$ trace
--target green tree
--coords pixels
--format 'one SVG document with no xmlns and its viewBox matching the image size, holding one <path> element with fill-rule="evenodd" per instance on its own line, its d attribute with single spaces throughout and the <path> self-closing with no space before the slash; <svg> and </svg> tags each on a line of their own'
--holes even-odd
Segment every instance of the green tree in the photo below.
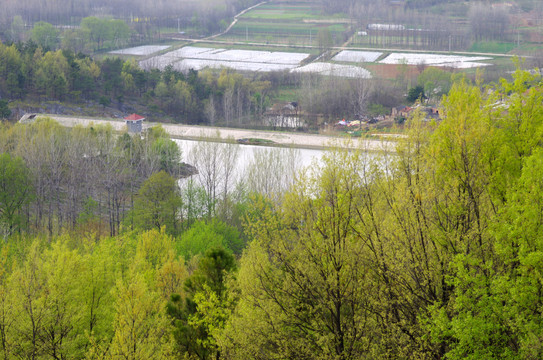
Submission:
<svg viewBox="0 0 543 360">
<path fill-rule="evenodd" d="M 236 269 L 235 258 L 228 252 L 221 248 L 212 248 L 207 251 L 205 256 L 201 258 L 195 271 L 185 282 L 185 302 L 179 294 L 173 294 L 167 305 L 167 313 L 173 318 L 174 328 L 174 335 L 180 352 L 191 358 L 205 359 L 220 358 L 220 351 L 217 346 L 216 336 L 225 323 L 229 313 L 226 280 L 229 274 Z"/>
<path fill-rule="evenodd" d="M 203 218 L 206 214 L 208 197 L 204 188 L 197 185 L 192 176 L 185 181 L 181 190 L 182 204 L 183 227 L 187 229 L 198 220 Z"/>
<path fill-rule="evenodd" d="M 541 79 L 526 72 L 516 71 L 511 82 L 504 81 L 484 98 L 479 89 L 465 84 L 454 86 L 445 102 L 447 121 L 435 134 L 434 143 L 439 166 L 436 179 L 440 186 L 440 195 L 447 196 L 440 203 L 448 202 L 439 213 L 440 224 L 448 224 L 441 231 L 451 257 L 446 283 L 450 286 L 449 298 L 433 304 L 428 323 L 433 340 L 441 345 L 444 353 L 450 359 L 479 358 L 538 358 L 542 352 L 537 339 L 540 335 L 539 305 L 541 301 L 539 280 L 535 280 L 540 271 L 537 264 L 539 253 L 538 237 L 539 217 L 538 190 L 540 186 L 537 173 L 541 166 L 541 147 L 543 114 L 538 104 L 543 98 L 537 87 Z"/>
<path fill-rule="evenodd" d="M 10 117 L 11 115 L 11 111 L 8 106 L 8 101 L 3 99 L 0 99 L 0 119 L 6 119 Z"/>
<path fill-rule="evenodd" d="M 20 341 L 14 342 L 13 352 L 25 358 L 38 358 L 45 355 L 43 341 L 46 337 L 46 332 L 44 325 L 47 321 L 47 312 L 50 306 L 51 300 L 48 296 L 46 283 L 47 279 L 47 275 L 44 270 L 43 250 L 38 241 L 35 241 L 25 254 L 23 264 L 15 270 L 12 275 L 11 280 L 15 290 L 14 297 L 19 299 L 13 312 L 17 315 L 11 335 Z"/>
<path fill-rule="evenodd" d="M 87 46 L 90 46 L 94 50 L 100 49 L 104 47 L 109 47 L 123 45 L 130 38 L 131 31 L 128 25 L 123 20 L 103 19 L 91 16 L 82 19 L 81 24 L 81 29 L 87 41 Z"/>
<path fill-rule="evenodd" d="M 165 225 L 167 231 L 171 233 L 176 233 L 178 229 L 179 213 L 181 205 L 181 198 L 179 194 L 179 189 L 175 179 L 163 171 L 154 174 L 143 183 L 137 194 L 130 219 L 137 228 L 148 229 L 155 228 L 159 230 Z"/>
<path fill-rule="evenodd" d="M 452 74 L 445 70 L 439 69 L 435 67 L 428 67 L 419 75 L 417 80 L 419 85 L 423 87 L 425 95 L 429 97 L 436 96 L 438 99 L 442 96 L 448 93 L 452 85 Z"/>
<path fill-rule="evenodd" d="M 270 358 L 279 353 L 286 358 L 322 358 L 353 359 L 372 357 L 372 344 L 378 336 L 376 331 L 377 319 L 373 317 L 374 295 L 380 293 L 370 267 L 371 251 L 365 248 L 366 240 L 359 234 L 364 230 L 355 227 L 360 209 L 356 207 L 365 205 L 363 180 L 358 175 L 366 169 L 360 153 L 349 154 L 339 151 L 324 156 L 324 166 L 312 168 L 311 176 L 301 178 L 292 191 L 287 193 L 282 206 L 275 211 L 269 208 L 265 210 L 249 224 L 253 240 L 242 258 L 239 277 L 240 300 L 227 331 L 231 342 L 224 350 L 236 358 L 254 358 L 259 356 Z"/>
<path fill-rule="evenodd" d="M 332 45 L 333 45 L 331 33 L 327 27 L 324 27 L 320 28 L 317 35 L 318 43 L 318 44 L 320 51 L 325 51 L 329 50 Z"/>
<path fill-rule="evenodd" d="M 34 77 L 34 83 L 36 88 L 39 92 L 44 93 L 49 97 L 56 99 L 62 99 L 66 94 L 68 90 L 68 79 L 69 65 L 64 55 L 60 49 L 55 52 L 50 51 L 44 54 L 43 57 L 37 59 Z"/>
<path fill-rule="evenodd" d="M 543 184 L 540 174 L 543 169 L 543 149 L 537 148 L 533 154 L 527 158 L 518 183 L 507 192 L 508 202 L 497 223 L 494 230 L 497 240 L 496 248 L 500 260 L 498 269 L 488 283 L 490 289 L 478 303 L 479 307 L 486 306 L 486 312 L 476 311 L 479 316 L 475 317 L 485 327 L 479 326 L 487 332 L 480 331 L 478 335 L 486 335 L 486 339 L 493 340 L 500 335 L 502 342 L 486 343 L 487 347 L 492 347 L 499 356 L 506 355 L 516 356 L 520 358 L 533 359 L 543 356 L 543 347 L 539 339 L 543 334 L 543 324 L 541 314 L 543 302 L 541 275 L 543 271 L 542 263 L 543 249 L 542 235 L 543 225 L 541 215 L 543 208 L 542 196 Z M 490 333 L 491 328 L 484 322 L 493 319 L 494 334 Z M 476 350 L 482 348 L 484 344 L 471 344 Z M 480 341 L 480 336 L 471 341 Z"/>
<path fill-rule="evenodd" d="M 80 26 L 82 31 L 86 38 L 88 46 L 90 46 L 94 49 L 100 49 L 105 41 L 108 39 L 108 27 L 103 25 L 105 20 L 98 19 L 97 17 L 87 17 L 82 19 Z"/>
<path fill-rule="evenodd" d="M 421 101 L 425 99 L 426 99 L 423 86 L 418 85 L 414 87 L 409 89 L 408 92 L 406 99 L 410 102 L 414 102 L 418 100 Z"/>
<path fill-rule="evenodd" d="M 172 140 L 166 136 L 159 136 L 153 143 L 151 148 L 154 155 L 158 158 L 159 164 L 159 170 L 164 171 L 173 176 L 179 176 L 180 171 L 181 159 L 181 152 L 178 145 Z"/>
<path fill-rule="evenodd" d="M 54 26 L 49 23 L 42 21 L 38 21 L 40 22 L 35 23 L 31 31 L 31 39 L 40 46 L 45 49 L 49 49 L 54 50 L 58 43 L 58 30 Z"/>
<path fill-rule="evenodd" d="M 21 356 L 27 358 L 37 358 L 48 357 L 53 358 L 82 357 L 85 343 L 85 339 L 83 335 L 81 309 L 83 292 L 79 291 L 86 286 L 81 280 L 83 272 L 81 255 L 76 251 L 68 249 L 65 239 L 54 240 L 49 249 L 41 239 L 35 239 L 25 252 L 22 261 L 14 270 L 11 277 L 14 311 L 14 324 L 9 334 L 13 342 L 11 356 Z"/>
<path fill-rule="evenodd" d="M 14 16 L 9 30 L 9 34 L 11 41 L 16 42 L 22 42 L 24 39 L 25 28 L 25 24 L 21 16 L 17 15 L 15 16 Z"/>
<path fill-rule="evenodd" d="M 75 53 L 80 53 L 84 50 L 85 44 L 84 33 L 79 29 L 74 30 L 70 29 L 65 29 L 62 34 L 61 47 L 63 49 L 72 51 Z"/>
<path fill-rule="evenodd" d="M 102 109 L 105 110 L 105 107 L 109 106 L 111 103 L 111 99 L 107 96 L 100 96 L 99 100 L 99 104 L 102 105 Z"/>
<path fill-rule="evenodd" d="M 23 224 L 22 210 L 25 205 L 29 204 L 33 196 L 33 189 L 32 180 L 29 170 L 21 158 L 12 156 L 8 153 L 0 154 L 0 219 L 6 228 L 7 235 L 11 235 L 15 231 L 20 230 Z"/>
<path fill-rule="evenodd" d="M 157 294 L 148 288 L 141 275 L 133 272 L 126 281 L 118 280 L 115 292 L 115 307 L 116 313 L 114 325 L 115 333 L 111 347 L 108 351 L 112 359 L 142 360 L 147 359 L 172 359 L 171 331 L 163 309 L 165 304 L 159 299 Z"/>
<path fill-rule="evenodd" d="M 14 288 L 11 284 L 11 276 L 13 259 L 10 259 L 8 246 L 3 246 L 0 252 L 0 350 L 4 359 L 8 359 L 9 358 L 14 345 L 16 343 L 16 339 L 11 336 L 13 327 L 16 320 L 15 313 L 16 315 L 15 304 L 12 300 Z"/>
<path fill-rule="evenodd" d="M 0 44 L 0 63 L 0 96 L 15 98 L 22 96 L 24 86 L 23 63 L 20 52 L 17 49 L 15 45 L 7 46 Z"/>
<path fill-rule="evenodd" d="M 236 228 L 232 227 L 217 219 L 213 219 L 208 221 L 202 220 L 195 223 L 186 231 L 181 235 L 177 245 L 178 253 L 188 259 L 194 256 L 204 254 L 210 249 L 214 247 L 222 247 L 237 255 L 240 255 L 244 245 Z"/>
</svg>

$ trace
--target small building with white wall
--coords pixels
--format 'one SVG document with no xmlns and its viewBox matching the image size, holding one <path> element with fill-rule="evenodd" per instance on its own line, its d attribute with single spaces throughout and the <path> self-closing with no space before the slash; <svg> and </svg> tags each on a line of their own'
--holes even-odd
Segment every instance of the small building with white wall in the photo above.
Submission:
<svg viewBox="0 0 543 360">
<path fill-rule="evenodd" d="M 143 125 L 143 120 L 145 120 L 145 118 L 141 116 L 134 113 L 124 118 L 129 133 L 141 133 Z"/>
</svg>

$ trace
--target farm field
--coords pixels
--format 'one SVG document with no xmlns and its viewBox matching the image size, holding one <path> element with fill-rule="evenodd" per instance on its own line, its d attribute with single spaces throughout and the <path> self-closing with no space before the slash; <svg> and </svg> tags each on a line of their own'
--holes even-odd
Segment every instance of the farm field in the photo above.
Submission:
<svg viewBox="0 0 543 360">
<path fill-rule="evenodd" d="M 288 19 L 296 21 L 307 19 L 325 20 L 329 20 L 331 16 L 323 16 L 311 3 L 303 2 L 297 2 L 287 3 L 284 2 L 280 3 L 270 3 L 264 4 L 253 10 L 243 15 L 243 18 L 248 19 L 273 20 L 288 20 Z"/>
<path fill-rule="evenodd" d="M 319 32 L 321 41 L 331 41 L 333 45 L 340 45 L 345 39 L 345 35 L 348 30 L 349 21 L 342 17 L 333 16 L 331 17 L 322 15 L 312 4 L 306 2 L 302 3 L 294 2 L 282 3 L 268 3 L 260 6 L 240 16 L 235 26 L 228 33 L 216 38 L 221 41 L 260 42 L 266 42 L 280 44 L 288 44 L 300 46 L 319 46 Z"/>
<path fill-rule="evenodd" d="M 374 62 L 384 54 L 381 52 L 355 51 L 351 50 L 344 50 L 335 55 L 332 59 L 333 61 L 342 62 Z"/>
<path fill-rule="evenodd" d="M 367 70 L 356 66 L 335 64 L 320 62 L 315 62 L 310 64 L 300 67 L 294 69 L 290 72 L 297 73 L 311 73 L 328 76 L 332 76 L 352 78 L 363 78 L 368 79 L 372 77 L 370 72 Z"/>
<path fill-rule="evenodd" d="M 449 67 L 460 69 L 484 66 L 488 66 L 491 64 L 485 63 L 480 63 L 477 61 L 488 60 L 492 59 L 489 57 L 484 57 L 480 56 L 476 57 L 455 55 L 451 55 L 423 53 L 391 53 L 383 59 L 379 61 L 379 63 L 386 64 L 397 64 L 416 65 L 420 64 L 436 66 Z"/>
<path fill-rule="evenodd" d="M 280 52 L 276 52 L 249 50 L 245 50 L 197 47 L 188 46 L 162 55 L 149 58 L 140 62 L 140 66 L 145 69 L 157 68 L 162 69 L 169 65 L 180 71 L 186 71 L 192 68 L 196 70 L 200 70 L 206 67 L 216 68 L 227 67 L 242 71 L 280 71 L 293 69 L 299 66 L 301 62 L 310 55 L 306 53 Z"/>
<path fill-rule="evenodd" d="M 179 48 L 178 44 L 164 54 L 165 47 L 140 47 L 118 50 L 112 53 L 145 56 L 139 63 L 145 69 L 157 68 L 162 69 L 171 64 L 174 69 L 185 72 L 190 69 L 201 70 L 205 68 L 221 68 L 225 67 L 245 72 L 257 72 L 290 71 L 296 73 L 304 73 L 308 72 L 325 75 L 369 78 L 373 76 L 379 77 L 383 71 L 388 74 L 396 67 L 405 65 L 409 67 L 426 66 L 444 67 L 469 73 L 474 69 L 480 67 L 492 68 L 493 73 L 500 70 L 508 59 L 498 57 L 443 54 L 398 50 L 400 51 L 355 47 L 356 41 L 365 37 L 356 32 L 347 42 L 342 41 L 349 35 L 347 28 L 354 24 L 343 14 L 329 16 L 323 15 L 316 4 L 295 1 L 287 2 L 267 3 L 256 7 L 239 16 L 235 25 L 225 34 Z M 387 41 L 391 41 L 395 38 L 389 36 Z M 332 53 L 327 53 L 326 49 L 332 49 Z"/>
<path fill-rule="evenodd" d="M 226 67 L 241 71 L 266 72 L 289 70 L 294 73 L 311 73 L 344 77 L 350 77 L 371 78 L 371 73 L 365 69 L 357 66 L 336 64 L 321 62 L 314 62 L 302 67 L 302 62 L 311 55 L 307 53 L 277 52 L 261 51 L 198 47 L 187 46 L 164 54 L 140 61 L 140 66 L 145 69 L 157 68 L 162 70 L 170 65 L 176 70 L 185 72 L 190 69 L 201 70 L 207 67 L 214 68 L 221 68 Z M 363 56 L 358 54 L 357 58 Z"/>
<path fill-rule="evenodd" d="M 108 52 L 111 54 L 123 55 L 146 56 L 165 50 L 171 47 L 169 46 L 162 46 L 148 45 L 144 45 L 146 46 L 141 46 L 123 49 Z"/>
</svg>

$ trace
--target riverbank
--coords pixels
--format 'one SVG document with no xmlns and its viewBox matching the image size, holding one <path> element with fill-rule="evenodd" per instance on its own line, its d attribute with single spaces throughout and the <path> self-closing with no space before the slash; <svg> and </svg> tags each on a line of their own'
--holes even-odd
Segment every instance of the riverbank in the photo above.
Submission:
<svg viewBox="0 0 543 360">
<path fill-rule="evenodd" d="M 388 140 L 381 140 L 358 138 L 350 138 L 312 134 L 257 130 L 240 129 L 217 127 L 146 122 L 143 127 L 151 127 L 157 125 L 161 125 L 164 129 L 172 138 L 194 140 L 217 141 L 223 142 L 232 141 L 236 141 L 242 139 L 261 139 L 266 141 L 266 146 L 275 146 L 292 147 L 312 149 L 327 149 L 332 147 L 336 147 L 354 149 L 361 149 L 365 151 L 394 151 L 395 142 Z M 50 117 L 64 126 L 68 127 L 72 127 L 77 125 L 88 126 L 92 124 L 109 124 L 117 131 L 123 131 L 127 128 L 123 120 L 115 119 L 83 118 L 57 115 L 55 114 L 39 114 L 39 116 Z"/>
</svg>

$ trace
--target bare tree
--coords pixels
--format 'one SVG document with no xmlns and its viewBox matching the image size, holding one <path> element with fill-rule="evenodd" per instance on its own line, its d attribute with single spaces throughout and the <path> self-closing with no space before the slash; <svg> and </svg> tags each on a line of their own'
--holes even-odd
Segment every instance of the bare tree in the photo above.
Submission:
<svg viewBox="0 0 543 360">
<path fill-rule="evenodd" d="M 208 195 L 206 201 L 208 216 L 210 217 L 214 216 L 218 201 L 226 201 L 229 192 L 234 183 L 237 160 L 239 155 L 239 145 L 232 142 L 224 143 L 217 142 L 212 139 L 203 139 L 203 141 L 198 141 L 196 145 L 192 148 L 189 154 L 189 161 L 198 169 L 197 179 Z M 220 133 L 217 131 L 216 140 L 220 139 Z"/>
<path fill-rule="evenodd" d="M 224 119 L 227 127 L 228 126 L 229 126 L 233 119 L 234 115 L 234 89 L 232 88 L 227 88 L 223 96 L 223 105 Z"/>
<path fill-rule="evenodd" d="M 209 100 L 205 105 L 204 112 L 208 120 L 210 125 L 214 126 L 216 121 L 217 114 L 215 106 L 215 98 L 213 94 L 211 94 Z"/>
<path fill-rule="evenodd" d="M 470 25 L 471 33 L 475 40 L 475 41 L 490 40 L 505 40 L 505 36 L 509 27 L 509 18 L 506 10 L 500 8 L 488 7 L 490 6 L 480 3 L 476 3 L 471 6 L 469 14 Z"/>
<path fill-rule="evenodd" d="M 253 158 L 246 168 L 244 178 L 246 183 L 247 189 L 251 192 L 262 194 L 271 199 L 278 202 L 282 198 L 284 193 L 294 184 L 299 168 L 299 162 L 300 154 L 299 150 L 292 148 L 288 149 L 274 148 L 256 149 Z"/>
<path fill-rule="evenodd" d="M 353 107 L 355 114 L 362 115 L 366 113 L 367 103 L 370 96 L 373 91 L 373 86 L 374 82 L 371 80 L 362 78 L 358 78 L 354 80 L 353 88 Z"/>
</svg>

